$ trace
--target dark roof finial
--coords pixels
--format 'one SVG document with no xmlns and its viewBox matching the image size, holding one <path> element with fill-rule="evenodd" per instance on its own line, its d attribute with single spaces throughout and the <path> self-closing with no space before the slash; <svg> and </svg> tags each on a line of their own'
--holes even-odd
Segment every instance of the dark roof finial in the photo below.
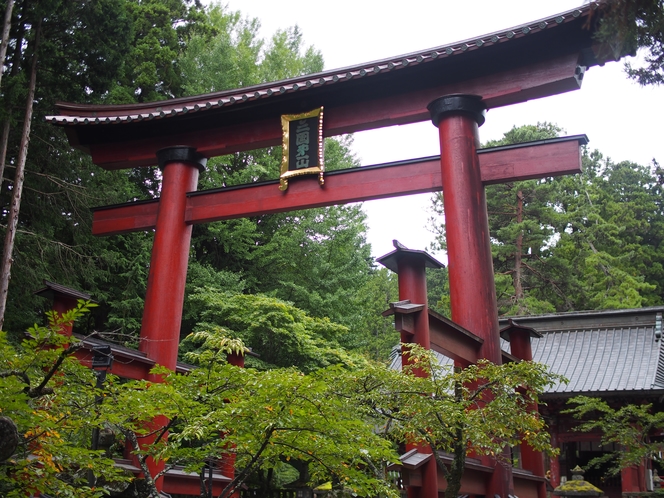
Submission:
<svg viewBox="0 0 664 498">
<path fill-rule="evenodd" d="M 408 249 L 408 248 L 397 240 L 395 239 L 393 239 L 393 245 L 395 248 L 396 249 Z"/>
</svg>

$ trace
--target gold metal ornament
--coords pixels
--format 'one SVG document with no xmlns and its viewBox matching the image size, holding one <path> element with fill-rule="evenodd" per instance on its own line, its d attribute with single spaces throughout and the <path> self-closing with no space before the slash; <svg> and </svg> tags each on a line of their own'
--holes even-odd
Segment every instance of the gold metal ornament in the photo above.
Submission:
<svg viewBox="0 0 664 498">
<path fill-rule="evenodd" d="M 288 179 L 297 176 L 315 174 L 319 176 L 319 185 L 324 185 L 323 107 L 321 107 L 308 112 L 281 116 L 283 139 L 283 151 L 280 178 L 280 190 L 285 191 L 288 187 Z"/>
</svg>

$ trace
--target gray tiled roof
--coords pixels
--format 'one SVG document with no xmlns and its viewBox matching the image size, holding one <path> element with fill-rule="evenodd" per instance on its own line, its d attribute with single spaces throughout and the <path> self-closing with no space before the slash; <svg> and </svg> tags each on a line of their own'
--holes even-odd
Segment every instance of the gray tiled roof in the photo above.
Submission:
<svg viewBox="0 0 664 498">
<path fill-rule="evenodd" d="M 664 306 L 638 309 L 591 311 L 511 318 L 519 325 L 535 329 L 542 334 L 541 338 L 531 338 L 533 360 L 548 365 L 552 372 L 563 375 L 569 380 L 568 384 L 561 383 L 548 389 L 546 395 L 607 394 L 616 394 L 639 391 L 646 395 L 664 393 L 664 349 L 662 345 L 662 318 Z M 453 364 L 450 359 L 437 353 L 441 365 Z M 393 360 L 391 368 L 401 368 L 401 358 L 397 355 Z M 501 348 L 510 352 L 509 342 L 501 339 Z M 501 328 L 505 328 L 508 319 L 501 319 Z"/>
<path fill-rule="evenodd" d="M 650 391 L 664 390 L 664 360 L 661 336 L 662 307 L 631 310 L 572 313 L 514 318 L 521 325 L 531 327 L 543 334 L 541 338 L 532 338 L 533 360 L 549 365 L 552 372 L 560 374 L 569 379 L 569 384 L 559 384 L 549 390 L 549 394 L 616 393 L 631 391 Z"/>
</svg>

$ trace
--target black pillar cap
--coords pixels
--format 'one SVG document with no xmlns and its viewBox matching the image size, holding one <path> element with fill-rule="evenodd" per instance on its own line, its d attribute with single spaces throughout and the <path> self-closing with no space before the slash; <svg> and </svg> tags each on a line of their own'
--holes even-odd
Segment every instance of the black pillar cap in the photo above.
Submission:
<svg viewBox="0 0 664 498">
<path fill-rule="evenodd" d="M 415 257 L 420 259 L 424 262 L 424 266 L 428 268 L 432 268 L 436 269 L 445 267 L 445 265 L 441 263 L 430 255 L 425 251 L 402 248 L 397 248 L 397 249 L 376 259 L 376 261 L 386 267 L 393 272 L 398 274 L 399 261 L 402 257 L 407 256 Z"/>
<path fill-rule="evenodd" d="M 199 170 L 203 172 L 208 159 L 196 151 L 196 148 L 188 146 L 172 146 L 158 150 L 156 153 L 160 169 L 170 162 L 180 162 L 193 163 L 198 166 Z"/>
<path fill-rule="evenodd" d="M 470 115 L 477 123 L 480 127 L 485 121 L 486 106 L 481 96 L 475 95 L 471 95 L 455 94 L 441 97 L 431 102 L 427 107 L 430 113 L 433 124 L 438 127 L 441 119 L 444 114 L 451 113 L 461 113 Z"/>
</svg>

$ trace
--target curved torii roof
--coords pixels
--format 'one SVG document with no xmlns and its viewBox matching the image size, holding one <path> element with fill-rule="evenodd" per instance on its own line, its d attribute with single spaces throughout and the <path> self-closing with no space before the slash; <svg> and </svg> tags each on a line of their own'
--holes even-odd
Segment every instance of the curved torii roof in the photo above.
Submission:
<svg viewBox="0 0 664 498">
<path fill-rule="evenodd" d="M 195 147 L 207 157 L 280 144 L 281 137 L 280 115 L 303 112 L 319 106 L 325 106 L 324 136 L 330 136 L 386 126 L 429 120 L 428 103 L 440 96 L 455 93 L 481 94 L 489 109 L 580 88 L 585 68 L 602 63 L 597 57 L 598 44 L 593 40 L 596 4 L 590 4 L 560 14 L 505 30 L 430 49 L 344 68 L 227 91 L 149 103 L 120 105 L 89 105 L 58 102 L 59 115 L 47 116 L 48 121 L 65 127 L 71 144 L 91 153 L 95 163 L 107 169 L 116 169 L 156 164 L 155 152 L 160 148 L 183 144 Z"/>
</svg>

